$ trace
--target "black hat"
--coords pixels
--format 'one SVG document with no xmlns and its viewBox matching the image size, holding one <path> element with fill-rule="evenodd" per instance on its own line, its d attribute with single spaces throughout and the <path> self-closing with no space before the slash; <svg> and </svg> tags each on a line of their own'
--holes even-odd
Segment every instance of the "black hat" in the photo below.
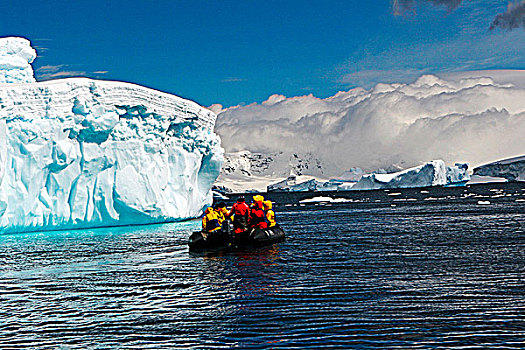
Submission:
<svg viewBox="0 0 525 350">
<path fill-rule="evenodd" d="M 238 196 L 237 202 L 245 202 L 245 197 L 244 196 L 240 196 L 239 198 Z"/>
</svg>

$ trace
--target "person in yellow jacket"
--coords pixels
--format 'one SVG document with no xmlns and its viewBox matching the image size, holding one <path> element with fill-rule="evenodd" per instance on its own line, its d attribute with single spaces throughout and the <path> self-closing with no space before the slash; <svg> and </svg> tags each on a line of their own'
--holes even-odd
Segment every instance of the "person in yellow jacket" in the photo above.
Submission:
<svg viewBox="0 0 525 350">
<path fill-rule="evenodd" d="M 266 213 L 266 219 L 268 222 L 268 227 L 274 227 L 276 224 L 275 218 L 275 214 L 273 210 L 272 209 L 272 202 L 269 200 L 267 200 L 263 202 L 263 206 Z"/>
<path fill-rule="evenodd" d="M 228 219 L 228 216 L 229 212 L 226 207 L 226 204 L 223 202 L 221 202 L 215 205 L 215 211 L 218 217 L 219 222 L 221 225 L 222 227 L 223 222 Z"/>
<path fill-rule="evenodd" d="M 205 211 L 204 218 L 203 216 L 202 223 L 202 230 L 209 233 L 209 232 L 213 232 L 221 229 L 221 224 L 218 217 L 217 213 L 212 207 L 208 207 Z"/>
</svg>

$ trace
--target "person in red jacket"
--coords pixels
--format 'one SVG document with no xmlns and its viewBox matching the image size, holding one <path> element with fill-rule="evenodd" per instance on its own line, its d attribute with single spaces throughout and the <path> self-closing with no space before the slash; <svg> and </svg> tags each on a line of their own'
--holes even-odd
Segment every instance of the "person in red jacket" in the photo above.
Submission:
<svg viewBox="0 0 525 350">
<path fill-rule="evenodd" d="M 250 216 L 250 209 L 245 202 L 245 198 L 242 196 L 237 199 L 237 201 L 232 207 L 227 216 L 230 217 L 233 215 L 233 226 L 235 234 L 243 232 L 248 229 L 248 224 Z"/>
<path fill-rule="evenodd" d="M 259 195 L 253 196 L 253 201 L 252 205 L 250 209 L 250 216 L 249 225 L 250 229 L 260 228 L 263 229 L 267 228 L 268 226 L 265 213 L 263 209 L 263 205 L 264 197 Z"/>
</svg>

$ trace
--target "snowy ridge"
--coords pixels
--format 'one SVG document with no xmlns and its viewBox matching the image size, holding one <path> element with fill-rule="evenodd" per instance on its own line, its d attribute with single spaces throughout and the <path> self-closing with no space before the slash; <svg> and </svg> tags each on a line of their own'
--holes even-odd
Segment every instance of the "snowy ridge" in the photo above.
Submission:
<svg viewBox="0 0 525 350">
<path fill-rule="evenodd" d="M 286 176 L 292 172 L 298 175 L 305 173 L 318 176 L 322 176 L 323 172 L 323 165 L 322 161 L 313 157 L 312 154 L 297 154 L 299 153 L 289 154 L 284 152 L 280 152 L 268 154 L 260 153 L 254 153 L 247 151 L 241 151 L 239 152 L 229 153 L 225 154 L 225 160 L 223 168 L 223 174 L 232 175 L 232 174 L 250 176 L 256 175 L 263 176 Z"/>
<path fill-rule="evenodd" d="M 254 153 L 247 151 L 242 151 L 225 154 L 225 161 L 219 177 L 215 184 L 218 189 L 225 188 L 233 192 L 256 191 L 266 191 L 268 185 L 279 179 L 285 178 L 291 174 L 297 177 L 297 181 L 304 181 L 312 179 L 321 180 L 325 179 L 323 174 L 324 168 L 324 163 L 310 154 L 279 152 L 269 154 L 261 153 Z M 309 175 L 302 176 L 304 173 Z"/>
<path fill-rule="evenodd" d="M 194 122 L 197 126 L 212 130 L 217 116 L 212 112 L 191 101 L 183 99 L 177 96 L 144 87 L 130 83 L 94 80 L 86 78 L 68 78 L 28 84 L 10 84 L 4 89 L 0 83 L 0 118 L 10 116 L 23 116 L 27 118 L 38 117 L 52 102 L 54 112 L 60 115 L 66 115 L 71 112 L 71 101 L 78 97 L 80 101 L 87 99 L 105 108 L 114 108 L 118 106 L 148 106 L 148 113 L 153 113 L 181 120 Z"/>
</svg>

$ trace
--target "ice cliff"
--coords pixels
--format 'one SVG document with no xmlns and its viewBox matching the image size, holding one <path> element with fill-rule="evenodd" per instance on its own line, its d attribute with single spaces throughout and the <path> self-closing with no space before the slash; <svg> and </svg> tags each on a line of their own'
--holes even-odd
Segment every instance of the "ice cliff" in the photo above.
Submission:
<svg viewBox="0 0 525 350">
<path fill-rule="evenodd" d="M 474 175 L 481 176 L 485 176 L 503 178 L 509 181 L 525 181 L 525 156 L 521 156 L 498 161 L 483 165 L 474 169 Z"/>
<path fill-rule="evenodd" d="M 179 220 L 199 216 L 203 208 L 211 202 L 211 186 L 219 174 L 223 156 L 219 138 L 213 131 L 216 117 L 214 113 L 188 100 L 130 83 L 73 78 L 42 82 L 34 82 L 29 64 L 35 56 L 27 40 L 16 38 L 0 39 L 0 134 L 0 232 L 151 223 Z"/>
</svg>

